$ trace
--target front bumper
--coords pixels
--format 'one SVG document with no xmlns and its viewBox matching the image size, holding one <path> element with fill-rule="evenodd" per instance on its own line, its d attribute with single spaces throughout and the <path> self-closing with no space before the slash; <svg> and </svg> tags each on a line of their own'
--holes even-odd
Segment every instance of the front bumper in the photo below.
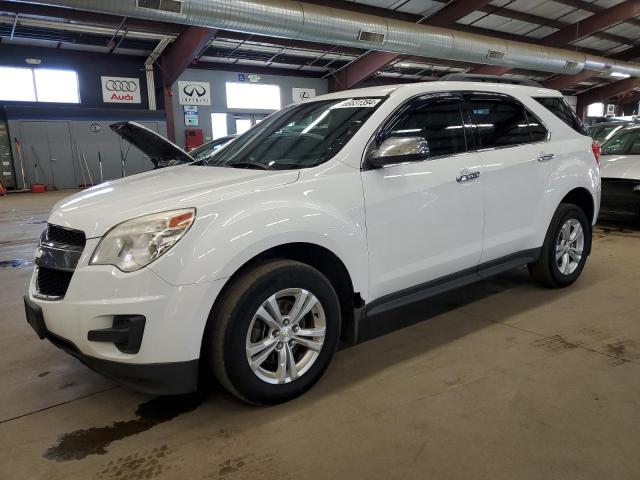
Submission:
<svg viewBox="0 0 640 480">
<path fill-rule="evenodd" d="M 24 299 L 27 320 L 41 340 L 46 338 L 57 347 L 76 358 L 93 370 L 125 386 L 144 393 L 158 395 L 170 395 L 188 393 L 197 389 L 198 383 L 198 371 L 199 363 L 197 359 L 189 361 L 148 364 L 137 364 L 112 361 L 94 357 L 82 353 L 74 343 L 56 335 L 47 330 L 42 309 L 26 297 Z"/>
<path fill-rule="evenodd" d="M 38 334 L 79 359 L 91 368 L 137 390 L 157 394 L 185 393 L 196 388 L 200 353 L 204 331 L 211 307 L 224 281 L 206 282 L 187 285 L 171 285 L 148 268 L 130 273 L 124 273 L 111 266 L 88 266 L 87 251 L 92 252 L 94 246 L 88 244 L 74 272 L 64 298 L 59 300 L 39 298 L 36 289 L 36 271 L 33 276 L 25 303 L 28 311 L 39 311 L 42 318 L 40 330 L 30 322 Z M 111 329 L 116 329 L 119 318 L 145 318 L 140 343 L 133 348 L 125 348 L 115 341 L 108 341 Z"/>
</svg>

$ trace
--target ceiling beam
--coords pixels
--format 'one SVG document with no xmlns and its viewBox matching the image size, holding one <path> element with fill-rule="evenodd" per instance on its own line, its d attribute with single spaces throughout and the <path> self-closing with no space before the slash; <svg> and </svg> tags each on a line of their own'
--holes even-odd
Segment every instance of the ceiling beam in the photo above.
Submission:
<svg viewBox="0 0 640 480">
<path fill-rule="evenodd" d="M 510 67 L 506 67 L 494 65 L 483 65 L 473 69 L 469 73 L 473 74 L 486 75 L 495 75 L 499 76 L 509 72 L 513 69 Z"/>
<path fill-rule="evenodd" d="M 593 35 L 601 31 L 621 23 L 626 20 L 640 14 L 640 0 L 628 0 L 590 16 L 574 24 L 567 25 L 555 32 L 537 41 L 541 45 L 550 46 L 567 45 Z M 497 75 L 503 75 L 512 69 L 508 67 L 504 67 L 487 65 L 475 69 L 470 72 L 476 74 Z M 566 85 L 558 81 L 558 84 L 565 85 L 564 88 L 572 85 Z M 568 79 L 577 75 L 570 75 Z"/>
<path fill-rule="evenodd" d="M 592 15 L 583 20 L 567 26 L 547 36 L 540 40 L 541 44 L 549 46 L 563 45 L 575 42 L 619 24 L 640 14 L 640 0 L 627 0 L 614 6 Z"/>
<path fill-rule="evenodd" d="M 161 66 L 163 74 L 163 83 L 165 87 L 171 87 L 182 73 L 193 63 L 208 46 L 217 34 L 217 30 L 208 28 L 188 26 L 167 49 L 162 55 L 158 62 Z"/>
<path fill-rule="evenodd" d="M 630 48 L 612 55 L 613 58 L 624 61 L 630 61 L 637 60 L 640 56 L 640 46 L 635 46 Z"/>
<path fill-rule="evenodd" d="M 600 73 L 590 70 L 584 70 L 578 74 L 572 75 L 560 75 L 552 79 L 543 82 L 542 84 L 547 88 L 553 89 L 561 91 L 573 86 L 577 85 L 582 82 L 586 81 L 598 75 Z"/>
<path fill-rule="evenodd" d="M 345 90 L 351 88 L 370 77 L 391 63 L 403 57 L 400 54 L 377 51 L 372 51 L 365 54 L 350 65 L 342 70 L 337 71 L 334 75 L 332 85 L 332 89 L 339 90 Z M 419 19 L 417 23 L 422 23 L 434 26 L 443 27 L 451 26 L 458 20 L 479 9 L 487 5 L 490 0 L 452 0 L 426 19 Z"/>
<path fill-rule="evenodd" d="M 577 109 L 580 114 L 589 105 L 593 103 L 605 101 L 611 98 L 640 88 L 640 78 L 630 78 L 612 83 L 600 87 L 594 88 L 578 95 L 578 100 Z"/>
<path fill-rule="evenodd" d="M 553 0 L 558 3 L 593 13 L 600 13 L 607 8 L 600 6 L 595 3 L 590 3 L 583 0 Z M 633 25 L 640 26 L 640 20 L 633 18 L 628 18 L 625 22 Z"/>
<path fill-rule="evenodd" d="M 490 5 L 479 10 L 485 13 L 492 14 L 511 19 L 518 20 L 537 25 L 551 27 L 561 29 L 573 25 L 567 22 L 547 18 L 506 8 L 499 8 Z M 628 38 L 604 32 L 598 32 L 593 35 L 600 38 L 618 43 L 632 45 Z"/>
</svg>

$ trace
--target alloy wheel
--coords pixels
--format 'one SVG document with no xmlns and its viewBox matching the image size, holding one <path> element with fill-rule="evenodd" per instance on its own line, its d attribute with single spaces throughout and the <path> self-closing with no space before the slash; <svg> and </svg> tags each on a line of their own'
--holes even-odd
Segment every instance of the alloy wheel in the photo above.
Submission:
<svg viewBox="0 0 640 480">
<path fill-rule="evenodd" d="M 309 291 L 299 288 L 290 288 L 276 292 L 264 301 L 255 313 L 250 323 L 246 338 L 246 357 L 251 369 L 258 378 L 270 384 L 282 384 L 292 382 L 306 373 L 318 359 L 325 339 L 326 321 L 324 310 L 319 300 Z"/>
<path fill-rule="evenodd" d="M 559 233 L 556 244 L 556 263 L 561 274 L 566 275 L 570 275 L 574 273 L 578 267 L 582 258 L 585 239 L 584 234 L 584 230 L 580 222 L 576 218 L 571 218 L 564 223 Z"/>
</svg>

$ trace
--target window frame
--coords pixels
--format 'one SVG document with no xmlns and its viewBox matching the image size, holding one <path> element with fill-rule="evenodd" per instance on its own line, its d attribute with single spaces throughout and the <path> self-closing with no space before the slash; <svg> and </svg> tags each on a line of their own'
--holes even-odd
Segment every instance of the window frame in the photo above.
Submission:
<svg viewBox="0 0 640 480">
<path fill-rule="evenodd" d="M 437 91 L 417 94 L 407 99 L 400 105 L 389 115 L 385 119 L 375 131 L 368 142 L 364 150 L 361 162 L 361 171 L 377 169 L 368 165 L 367 160 L 372 150 L 373 146 L 379 142 L 384 140 L 384 135 L 386 131 L 419 103 L 437 100 L 455 99 L 458 103 L 460 116 L 463 125 L 465 125 L 465 112 L 462 106 L 463 99 L 462 92 L 456 91 Z M 467 132 L 467 128 L 463 128 L 466 150 L 448 155 L 441 155 L 413 161 L 396 163 L 386 165 L 380 168 L 388 168 L 394 166 L 424 162 L 464 155 L 471 153 L 476 150 L 469 149 L 476 147 L 476 143 L 475 134 L 472 142 L 469 141 L 469 136 Z M 471 147 L 469 143 L 474 143 Z"/>
<path fill-rule="evenodd" d="M 574 110 L 573 110 L 564 97 L 552 96 L 538 96 L 531 98 L 559 119 L 566 125 L 577 133 L 584 136 L 590 136 L 587 130 L 587 126 L 581 121 L 579 117 Z M 577 125 L 580 130 L 569 124 L 561 117 L 554 112 L 551 108 L 543 103 L 544 100 L 558 100 L 565 105 L 566 109 L 565 110 L 569 113 L 569 117 L 575 122 L 577 122 Z"/>
<path fill-rule="evenodd" d="M 547 124 L 533 111 L 517 98 L 511 95 L 502 93 L 485 91 L 467 91 L 463 92 L 464 99 L 463 105 L 463 110 L 467 112 L 472 123 L 472 127 L 478 142 L 475 152 L 482 152 L 512 148 L 525 145 L 531 145 L 547 143 L 551 142 L 551 132 Z M 501 97 L 520 105 L 524 110 L 527 121 L 529 123 L 529 116 L 533 117 L 543 126 L 546 131 L 546 135 L 544 140 L 540 140 L 534 141 L 532 132 L 529 125 L 529 133 L 531 138 L 530 142 L 517 143 L 501 146 L 483 147 L 481 137 L 476 126 L 473 123 L 474 119 L 470 111 L 466 108 L 467 96 L 479 94 L 490 96 Z"/>
<path fill-rule="evenodd" d="M 361 171 L 380 169 L 368 165 L 367 161 L 375 141 L 379 141 L 382 133 L 412 107 L 414 102 L 438 98 L 456 98 L 460 101 L 461 119 L 467 128 L 464 128 L 467 150 L 451 155 L 432 157 L 422 160 L 390 164 L 382 167 L 382 169 L 396 166 L 435 160 L 469 154 L 515 147 L 525 145 L 545 144 L 551 142 L 551 131 L 546 123 L 541 118 L 519 99 L 509 94 L 487 91 L 461 90 L 442 90 L 444 91 L 427 92 L 420 93 L 408 98 L 384 119 L 368 141 L 362 155 L 361 162 Z M 524 108 L 526 116 L 532 115 L 546 130 L 546 139 L 541 141 L 533 141 L 533 136 L 531 142 L 522 143 L 505 146 L 482 148 L 478 128 L 474 126 L 471 114 L 465 107 L 466 95 L 483 94 L 503 97 L 520 105 Z M 467 133 L 471 131 L 471 136 Z"/>
</svg>

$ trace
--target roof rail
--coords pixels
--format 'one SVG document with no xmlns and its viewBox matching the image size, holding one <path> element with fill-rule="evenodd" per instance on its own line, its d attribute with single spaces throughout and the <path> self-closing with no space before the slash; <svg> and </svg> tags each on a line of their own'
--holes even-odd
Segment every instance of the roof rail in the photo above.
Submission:
<svg viewBox="0 0 640 480">
<path fill-rule="evenodd" d="M 541 83 L 527 79 L 518 79 L 494 75 L 470 74 L 462 73 L 446 74 L 437 81 L 463 81 L 476 82 L 499 83 L 511 84 L 536 87 L 542 87 Z"/>
</svg>

